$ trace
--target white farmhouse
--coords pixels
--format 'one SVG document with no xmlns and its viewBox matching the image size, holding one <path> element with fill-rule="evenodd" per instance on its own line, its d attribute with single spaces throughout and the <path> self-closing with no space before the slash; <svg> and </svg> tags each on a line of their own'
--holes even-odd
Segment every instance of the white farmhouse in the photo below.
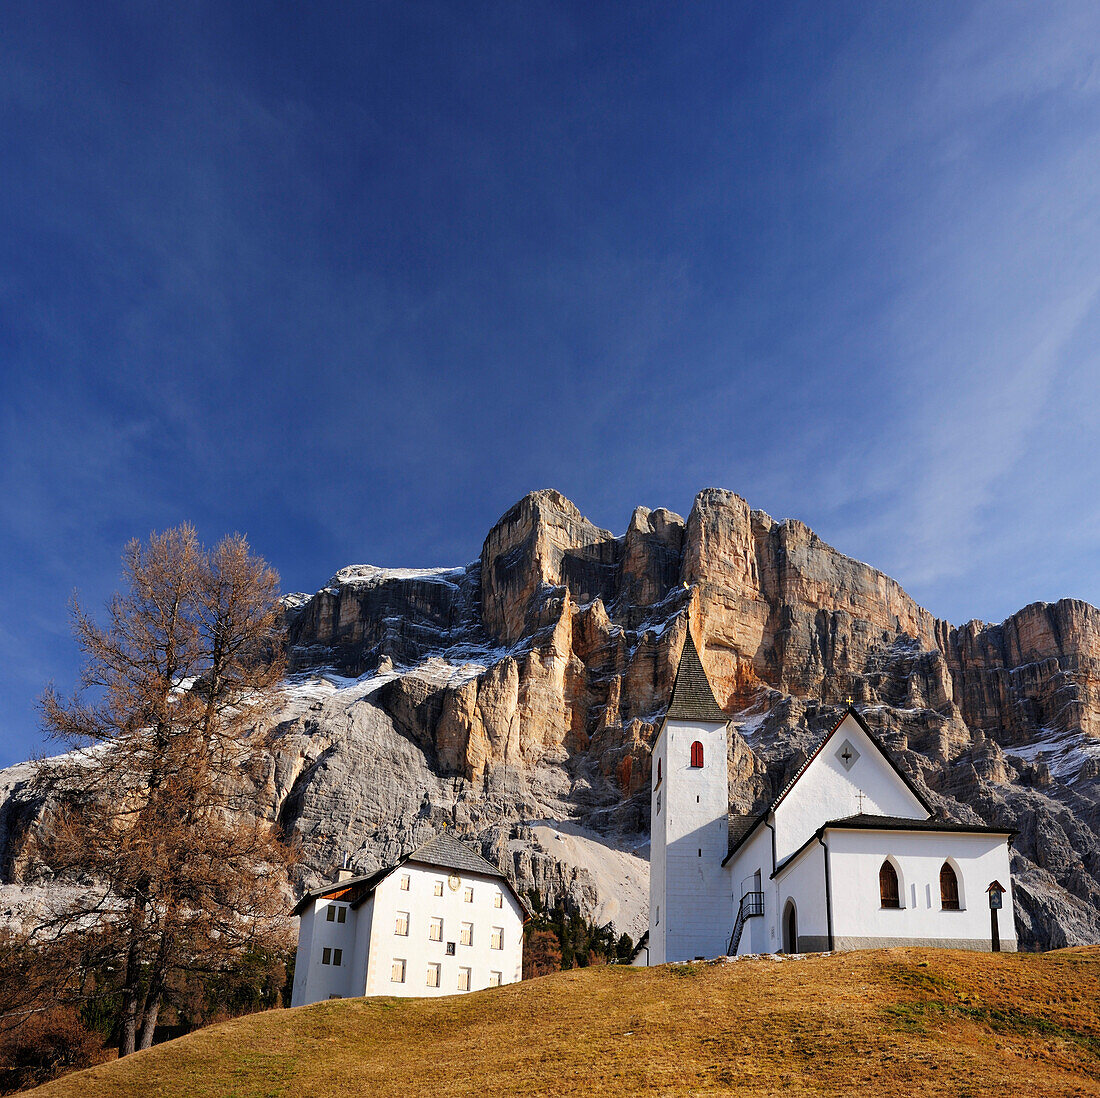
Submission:
<svg viewBox="0 0 1100 1098">
<path fill-rule="evenodd" d="M 338 880 L 307 893 L 292 910 L 300 919 L 292 999 L 292 1007 L 332 998 L 370 995 L 421 996 L 449 995 L 520 981 L 522 974 L 522 934 L 526 908 L 501 871 L 456 839 L 443 832 L 393 866 L 366 876 L 353 876 L 345 869 Z"/>
<path fill-rule="evenodd" d="M 729 813 L 726 718 L 714 698 L 689 630 L 669 705 L 653 747 L 649 964 L 750 953 L 799 952 L 914 945 L 1015 951 L 1016 941 L 1009 863 L 1010 830 L 960 824 L 935 818 L 933 809 L 852 706 L 763 813 L 749 817 Z"/>
</svg>

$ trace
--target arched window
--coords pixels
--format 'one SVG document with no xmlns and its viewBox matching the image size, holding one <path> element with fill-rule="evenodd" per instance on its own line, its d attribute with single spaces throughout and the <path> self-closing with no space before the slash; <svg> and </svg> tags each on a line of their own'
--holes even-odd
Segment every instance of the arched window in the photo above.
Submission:
<svg viewBox="0 0 1100 1098">
<path fill-rule="evenodd" d="M 703 747 L 702 742 L 696 741 L 691 744 L 691 767 L 696 768 L 700 768 L 704 766 Z"/>
<path fill-rule="evenodd" d="M 958 879 L 955 872 L 951 865 L 945 861 L 940 871 L 941 910 L 960 910 Z"/>
<path fill-rule="evenodd" d="M 880 900 L 882 908 L 900 908 L 899 882 L 896 870 L 889 860 L 885 860 L 880 868 L 879 874 Z"/>
</svg>

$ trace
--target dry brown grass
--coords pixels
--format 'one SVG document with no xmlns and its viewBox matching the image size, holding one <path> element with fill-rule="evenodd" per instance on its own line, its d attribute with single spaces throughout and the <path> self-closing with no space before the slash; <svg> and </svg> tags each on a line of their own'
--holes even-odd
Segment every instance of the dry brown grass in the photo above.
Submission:
<svg viewBox="0 0 1100 1098">
<path fill-rule="evenodd" d="M 778 1094 L 945 1095 L 1100 1095 L 1100 947 L 1034 955 L 990 954 L 904 949 L 778 961 L 763 959 L 639 969 L 603 967 L 553 975 L 500 989 L 434 1000 L 354 999 L 255 1015 L 213 1027 L 112 1064 L 92 1068 L 33 1091 L 41 1096 L 237 1098 L 444 1095 Z"/>
</svg>

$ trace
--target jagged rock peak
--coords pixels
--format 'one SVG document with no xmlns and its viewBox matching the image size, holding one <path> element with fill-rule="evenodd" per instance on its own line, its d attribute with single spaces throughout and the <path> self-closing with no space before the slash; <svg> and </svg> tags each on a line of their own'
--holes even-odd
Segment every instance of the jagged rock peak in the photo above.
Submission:
<svg viewBox="0 0 1100 1098">
<path fill-rule="evenodd" d="M 483 545 L 481 557 L 482 621 L 490 634 L 510 645 L 523 636 L 538 610 L 545 589 L 566 585 L 580 602 L 602 597 L 606 602 L 612 591 L 612 572 L 617 570 L 622 556 L 622 540 L 591 523 L 562 493 L 553 490 L 542 490 L 528 494 L 505 513 L 488 534 Z"/>
<path fill-rule="evenodd" d="M 570 521 L 589 527 L 601 534 L 610 537 L 610 532 L 601 530 L 593 525 L 565 495 L 554 489 L 547 488 L 530 492 L 524 496 L 505 512 L 494 526 L 494 530 L 502 526 L 515 524 L 522 521 L 529 515 L 542 515 L 550 519 L 555 512 L 559 512 Z"/>
</svg>

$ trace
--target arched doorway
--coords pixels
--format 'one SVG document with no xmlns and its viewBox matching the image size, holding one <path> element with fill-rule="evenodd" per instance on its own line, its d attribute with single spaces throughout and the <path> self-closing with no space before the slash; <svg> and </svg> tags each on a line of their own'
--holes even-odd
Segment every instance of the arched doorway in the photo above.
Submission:
<svg viewBox="0 0 1100 1098">
<path fill-rule="evenodd" d="M 783 944 L 784 952 L 788 954 L 798 953 L 798 941 L 796 908 L 793 900 L 788 900 L 783 914 Z"/>
</svg>

